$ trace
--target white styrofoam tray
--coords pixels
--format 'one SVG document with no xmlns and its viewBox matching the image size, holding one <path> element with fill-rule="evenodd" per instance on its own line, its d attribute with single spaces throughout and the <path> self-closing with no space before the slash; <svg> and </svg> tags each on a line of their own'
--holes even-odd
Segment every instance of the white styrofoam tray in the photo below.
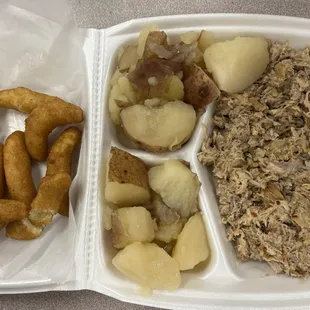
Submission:
<svg viewBox="0 0 310 310">
<path fill-rule="evenodd" d="M 242 309 L 270 308 L 275 309 L 304 309 L 310 306 L 310 280 L 302 280 L 274 274 L 267 264 L 255 262 L 238 264 L 234 251 L 230 243 L 226 240 L 224 228 L 220 218 L 212 182 L 212 174 L 198 162 L 197 155 L 207 128 L 208 132 L 214 106 L 210 105 L 197 125 L 194 134 L 188 143 L 176 152 L 156 155 L 139 150 L 129 148 L 122 144 L 109 118 L 107 103 L 109 88 L 109 80 L 114 72 L 118 48 L 135 40 L 142 27 L 148 23 L 155 23 L 170 36 L 177 35 L 185 31 L 207 29 L 213 32 L 218 40 L 232 38 L 238 35 L 264 36 L 270 39 L 281 41 L 289 41 L 293 47 L 302 48 L 310 43 L 310 20 L 297 18 L 259 15 L 233 14 L 209 14 L 201 15 L 168 16 L 134 20 L 103 30 L 88 29 L 84 47 L 87 63 L 88 80 L 90 86 L 87 131 L 89 153 L 81 164 L 88 165 L 88 172 L 85 182 L 86 197 L 77 207 L 81 209 L 77 223 L 79 231 L 76 243 L 76 266 L 68 281 L 61 284 L 53 283 L 47 279 L 38 279 L 32 276 L 19 278 L 19 274 L 11 283 L 0 284 L 0 293 L 41 292 L 39 291 L 90 289 L 125 301 L 164 308 L 185 309 L 225 309 L 229 308 Z M 192 170 L 197 173 L 202 185 L 200 193 L 200 206 L 203 213 L 212 250 L 210 262 L 198 270 L 182 273 L 182 287 L 174 292 L 154 291 L 151 297 L 146 297 L 136 294 L 137 285 L 128 280 L 112 266 L 111 261 L 116 252 L 111 245 L 109 232 L 103 231 L 103 212 L 104 204 L 101 196 L 104 183 L 102 176 L 111 145 L 121 148 L 151 164 L 158 164 L 169 158 L 180 158 L 190 162 Z"/>
</svg>

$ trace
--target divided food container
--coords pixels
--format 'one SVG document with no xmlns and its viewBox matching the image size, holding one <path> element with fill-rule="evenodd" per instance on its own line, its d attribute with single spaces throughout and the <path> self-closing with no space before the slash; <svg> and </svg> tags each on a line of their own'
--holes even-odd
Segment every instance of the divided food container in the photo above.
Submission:
<svg viewBox="0 0 310 310">
<path fill-rule="evenodd" d="M 10 281 L 0 281 L 0 293 L 20 293 L 59 290 L 72 290 L 89 289 L 125 301 L 163 308 L 186 309 L 222 309 L 233 308 L 238 309 L 275 308 L 307 308 L 310 303 L 310 280 L 302 280 L 274 274 L 267 264 L 256 262 L 238 263 L 232 245 L 227 241 L 224 228 L 219 214 L 212 176 L 212 172 L 200 164 L 197 158 L 203 139 L 212 130 L 211 121 L 215 104 L 210 105 L 197 124 L 195 131 L 190 140 L 180 149 L 174 152 L 159 154 L 153 154 L 126 146 L 119 137 L 110 119 L 107 105 L 110 79 L 115 69 L 118 48 L 134 41 L 145 24 L 154 23 L 171 37 L 190 30 L 198 30 L 206 29 L 214 33 L 217 41 L 243 35 L 260 36 L 279 41 L 289 41 L 292 46 L 298 48 L 305 47 L 310 41 L 310 20 L 295 18 L 258 15 L 232 14 L 208 14 L 199 15 L 169 16 L 134 20 L 102 30 L 89 29 L 86 33 L 84 48 L 86 57 L 89 91 L 87 113 L 84 136 L 85 141 L 81 149 L 79 165 L 84 165 L 86 173 L 79 177 L 82 193 L 80 199 L 74 199 L 78 232 L 75 244 L 75 265 L 66 282 L 56 283 L 47 278 L 27 273 L 16 274 Z M 189 162 L 192 170 L 197 174 L 202 184 L 199 197 L 200 207 L 203 213 L 211 249 L 211 256 L 208 263 L 195 270 L 182 273 L 182 285 L 178 290 L 171 292 L 153 291 L 151 296 L 144 296 L 138 293 L 138 286 L 126 278 L 112 266 L 112 258 L 117 254 L 111 243 L 110 233 L 103 228 L 104 212 L 103 188 L 105 180 L 104 175 L 111 145 L 116 146 L 140 158 L 149 164 L 158 164 L 169 158 L 182 159 Z"/>
</svg>

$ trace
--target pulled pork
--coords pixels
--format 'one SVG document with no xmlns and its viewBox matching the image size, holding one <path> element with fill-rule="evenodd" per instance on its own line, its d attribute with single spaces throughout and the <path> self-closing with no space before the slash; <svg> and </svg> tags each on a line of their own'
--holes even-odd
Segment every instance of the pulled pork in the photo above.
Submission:
<svg viewBox="0 0 310 310">
<path fill-rule="evenodd" d="M 285 273 L 292 276 L 308 276 L 310 272 L 310 98 L 310 55 L 309 48 L 302 50 L 294 50 L 287 44 L 272 42 L 269 47 L 270 63 L 262 77 L 242 94 L 234 95 L 223 94 L 218 101 L 213 119 L 214 127 L 213 133 L 205 138 L 201 151 L 198 155 L 200 162 L 207 166 L 212 166 L 216 182 L 216 188 L 219 204 L 219 210 L 226 228 L 227 238 L 233 242 L 238 258 L 242 261 L 250 259 L 265 261 L 278 273 Z"/>
</svg>

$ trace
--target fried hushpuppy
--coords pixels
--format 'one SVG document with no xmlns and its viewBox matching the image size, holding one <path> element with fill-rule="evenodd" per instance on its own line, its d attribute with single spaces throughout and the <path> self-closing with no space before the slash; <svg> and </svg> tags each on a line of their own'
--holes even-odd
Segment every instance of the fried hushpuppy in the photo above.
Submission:
<svg viewBox="0 0 310 310">
<path fill-rule="evenodd" d="M 47 160 L 47 168 L 46 175 L 52 175 L 61 172 L 67 173 L 71 176 L 71 171 L 72 155 L 74 150 L 77 146 L 81 139 L 82 132 L 76 127 L 69 127 L 61 134 L 52 146 L 49 152 Z M 69 193 L 67 193 L 64 198 L 59 210 L 58 213 L 64 216 L 69 216 Z"/>
<path fill-rule="evenodd" d="M 15 131 L 7 138 L 5 143 L 3 152 L 5 177 L 8 190 L 9 198 L 15 200 L 22 202 L 29 206 L 36 195 L 37 192 L 32 178 L 32 174 L 31 159 L 28 153 L 25 143 L 25 134 L 20 131 Z"/>
</svg>

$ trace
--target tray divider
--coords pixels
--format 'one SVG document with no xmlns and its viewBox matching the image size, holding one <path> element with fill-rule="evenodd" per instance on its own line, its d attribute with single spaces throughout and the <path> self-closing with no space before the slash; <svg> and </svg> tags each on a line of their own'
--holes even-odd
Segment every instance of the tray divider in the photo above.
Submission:
<svg viewBox="0 0 310 310">
<path fill-rule="evenodd" d="M 83 285 L 86 289 L 91 287 L 94 269 L 94 257 L 96 245 L 95 241 L 96 237 L 96 221 L 98 214 L 98 199 L 99 191 L 97 186 L 98 182 L 100 167 L 100 160 L 101 142 L 100 135 L 102 124 L 101 111 L 102 85 L 104 78 L 103 69 L 103 62 L 105 51 L 105 30 L 93 30 L 94 34 L 94 43 L 95 47 L 94 52 L 93 73 L 91 89 L 92 87 L 92 102 L 90 110 L 89 124 L 90 128 L 90 172 L 89 179 L 90 183 L 88 195 L 89 199 L 89 204 L 87 208 L 86 219 L 84 263 L 84 274 L 83 279 L 85 284 Z"/>
</svg>

